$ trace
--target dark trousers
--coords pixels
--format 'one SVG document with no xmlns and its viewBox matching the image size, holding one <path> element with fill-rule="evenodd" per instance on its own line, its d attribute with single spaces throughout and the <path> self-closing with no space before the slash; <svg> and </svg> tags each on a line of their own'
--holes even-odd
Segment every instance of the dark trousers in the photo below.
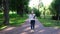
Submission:
<svg viewBox="0 0 60 34">
<path fill-rule="evenodd" d="M 34 29 L 35 27 L 35 20 L 31 20 L 31 29 Z"/>
</svg>

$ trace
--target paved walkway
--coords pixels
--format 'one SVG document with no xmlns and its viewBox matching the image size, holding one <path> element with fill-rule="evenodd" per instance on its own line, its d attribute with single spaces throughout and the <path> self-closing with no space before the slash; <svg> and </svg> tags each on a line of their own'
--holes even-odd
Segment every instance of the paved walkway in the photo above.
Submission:
<svg viewBox="0 0 60 34">
<path fill-rule="evenodd" d="M 60 34 L 60 29 L 57 28 L 59 27 L 45 27 L 36 19 L 35 29 L 34 32 L 31 32 L 30 25 L 28 21 L 25 22 L 22 26 L 18 27 L 9 27 L 5 29 L 2 31 L 0 31 L 0 34 Z"/>
</svg>

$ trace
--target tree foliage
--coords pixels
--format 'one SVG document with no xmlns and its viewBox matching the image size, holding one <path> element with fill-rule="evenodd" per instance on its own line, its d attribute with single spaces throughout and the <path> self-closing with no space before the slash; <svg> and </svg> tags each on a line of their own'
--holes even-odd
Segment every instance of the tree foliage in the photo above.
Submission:
<svg viewBox="0 0 60 34">
<path fill-rule="evenodd" d="M 18 15 L 23 16 L 24 12 L 27 10 L 28 6 L 29 0 L 10 0 L 9 5 L 10 3 L 9 7 L 10 5 L 9 9 L 12 10 L 16 10 Z"/>
<path fill-rule="evenodd" d="M 34 8 L 33 9 L 33 10 L 38 18 L 39 16 L 40 18 L 40 14 L 41 14 L 38 9 Z"/>
<path fill-rule="evenodd" d="M 18 5 L 19 6 L 23 8 L 27 5 L 28 5 L 29 0 L 9 0 L 10 2 L 9 1 L 10 10 L 17 10 Z M 21 8 L 20 7 L 20 9 L 21 9 Z"/>
<path fill-rule="evenodd" d="M 59 20 L 60 18 L 60 0 L 54 0 L 51 5 L 50 8 L 49 8 L 54 15 L 52 18 L 56 20 Z"/>
<path fill-rule="evenodd" d="M 52 12 L 52 13 L 57 15 L 58 14 L 59 16 L 60 12 L 60 0 L 54 0 L 51 5 L 50 7 L 49 7 Z"/>
</svg>

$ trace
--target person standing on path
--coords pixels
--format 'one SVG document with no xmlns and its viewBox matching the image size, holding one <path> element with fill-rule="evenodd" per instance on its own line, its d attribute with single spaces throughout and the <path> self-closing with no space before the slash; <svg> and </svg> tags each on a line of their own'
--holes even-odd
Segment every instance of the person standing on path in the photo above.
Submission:
<svg viewBox="0 0 60 34">
<path fill-rule="evenodd" d="M 31 29 L 34 30 L 35 26 L 35 15 L 32 10 L 32 13 L 29 14 L 29 21 L 31 25 Z"/>
</svg>

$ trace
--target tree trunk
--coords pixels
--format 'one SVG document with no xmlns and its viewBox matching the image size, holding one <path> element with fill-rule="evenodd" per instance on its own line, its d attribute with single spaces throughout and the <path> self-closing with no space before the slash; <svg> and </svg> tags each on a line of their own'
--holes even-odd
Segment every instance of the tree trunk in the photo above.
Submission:
<svg viewBox="0 0 60 34">
<path fill-rule="evenodd" d="M 3 24 L 8 25 L 9 23 L 9 11 L 8 4 L 8 0 L 3 0 L 3 4 L 4 10 L 4 20 Z"/>
<path fill-rule="evenodd" d="M 46 10 L 44 6 L 44 14 L 43 12 L 44 16 L 44 20 L 45 18 L 45 12 Z"/>
<path fill-rule="evenodd" d="M 18 6 L 17 9 L 17 14 L 19 14 L 22 18 L 23 16 L 23 10 L 24 6 L 22 4 Z"/>
</svg>

